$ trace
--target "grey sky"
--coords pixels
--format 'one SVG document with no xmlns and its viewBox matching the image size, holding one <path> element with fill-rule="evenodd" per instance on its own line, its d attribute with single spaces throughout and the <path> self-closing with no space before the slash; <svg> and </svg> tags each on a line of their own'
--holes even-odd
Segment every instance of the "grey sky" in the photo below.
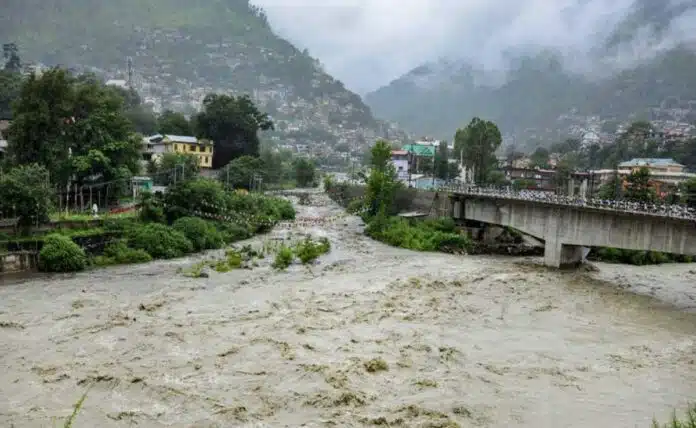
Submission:
<svg viewBox="0 0 696 428">
<path fill-rule="evenodd" d="M 385 84 L 424 62 L 444 57 L 460 59 L 470 58 L 487 67 L 498 68 L 502 53 L 509 48 L 540 46 L 563 48 L 569 57 L 580 65 L 582 57 L 596 40 L 607 35 L 627 12 L 634 0 L 251 0 L 256 4 L 264 8 L 275 30 L 301 48 L 306 48 L 325 65 L 327 71 L 344 82 L 349 88 L 359 93 L 364 93 Z M 622 50 L 622 58 L 633 57 L 632 48 Z M 692 13 L 685 28 L 696 28 Z M 673 43 L 669 40 L 660 46 Z M 682 19 L 680 28 L 685 26 Z"/>
</svg>

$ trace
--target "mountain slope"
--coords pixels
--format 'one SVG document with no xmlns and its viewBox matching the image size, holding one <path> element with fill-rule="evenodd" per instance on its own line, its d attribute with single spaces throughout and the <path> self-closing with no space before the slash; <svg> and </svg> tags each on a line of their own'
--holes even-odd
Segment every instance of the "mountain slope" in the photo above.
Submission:
<svg viewBox="0 0 696 428">
<path fill-rule="evenodd" d="M 24 61 L 39 61 L 49 65 L 61 64 L 82 69 L 92 69 L 113 78 L 126 78 L 126 57 L 133 57 L 136 86 L 146 99 L 161 107 L 188 110 L 199 105 L 206 92 L 214 91 L 252 94 L 261 107 L 272 115 L 281 129 L 302 133 L 304 140 L 333 143 L 340 141 L 355 143 L 396 132 L 386 125 L 375 120 L 370 110 L 357 95 L 345 89 L 344 85 L 325 73 L 317 61 L 273 33 L 262 11 L 243 0 L 121 0 L 117 2 L 101 0 L 4 0 L 3 9 L 11 12 L 0 15 L 0 41 L 18 43 Z"/>
<path fill-rule="evenodd" d="M 679 99 L 675 102 L 688 106 L 688 100 L 696 100 L 696 53 L 692 46 L 682 45 L 669 48 L 645 61 L 638 62 L 619 71 L 612 71 L 614 64 L 610 59 L 649 32 L 657 43 L 675 20 L 688 18 L 696 12 L 696 1 L 675 3 L 640 0 L 635 4 L 635 10 L 617 28 L 604 45 L 597 46 L 592 61 L 596 75 L 591 77 L 569 71 L 563 65 L 562 55 L 558 52 L 544 51 L 535 56 L 512 58 L 503 84 L 489 84 L 485 82 L 485 73 L 478 71 L 475 65 L 454 61 L 443 61 L 425 64 L 366 96 L 366 101 L 376 115 L 399 123 L 412 132 L 450 138 L 458 127 L 465 125 L 472 116 L 478 115 L 496 121 L 506 133 L 513 134 L 522 139 L 558 139 L 564 131 L 558 120 L 559 116 L 573 111 L 582 115 L 597 115 L 623 119 L 635 114 L 647 117 L 667 99 Z"/>
</svg>

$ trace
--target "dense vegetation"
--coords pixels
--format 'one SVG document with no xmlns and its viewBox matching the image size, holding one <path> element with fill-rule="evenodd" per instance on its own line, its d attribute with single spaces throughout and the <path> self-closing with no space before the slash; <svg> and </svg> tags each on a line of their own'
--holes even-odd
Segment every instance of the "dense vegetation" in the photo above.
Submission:
<svg viewBox="0 0 696 428">
<path fill-rule="evenodd" d="M 411 221 L 395 216 L 404 206 L 404 196 L 409 193 L 397 179 L 394 167 L 390 161 L 391 147 L 386 141 L 378 140 L 372 149 L 370 156 L 372 168 L 366 180 L 366 190 L 364 199 L 355 199 L 347 204 L 349 210 L 360 214 L 367 225 L 365 232 L 368 236 L 394 246 L 420 251 L 464 252 L 471 250 L 471 242 L 467 236 L 460 233 L 456 230 L 454 222 L 450 219 L 442 219 L 434 221 Z M 328 175 L 324 181 L 324 189 L 333 199 L 345 203 L 347 186 L 345 183 L 335 183 Z"/>
<path fill-rule="evenodd" d="M 91 253 L 91 259 L 85 255 L 85 251 L 65 234 L 56 234 L 37 239 L 43 246 L 39 255 L 40 269 L 52 272 L 63 272 L 83 270 L 91 262 L 96 265 L 105 265 L 147 262 L 153 259 L 170 259 L 205 250 L 216 249 L 265 231 L 279 221 L 294 219 L 295 211 L 288 200 L 256 194 L 226 191 L 218 181 L 200 178 L 179 182 L 162 198 L 146 194 L 141 201 L 140 217 L 106 221 L 102 230 L 97 231 L 96 237 L 107 242 L 102 252 Z M 156 211 L 161 215 L 151 215 Z"/>
</svg>

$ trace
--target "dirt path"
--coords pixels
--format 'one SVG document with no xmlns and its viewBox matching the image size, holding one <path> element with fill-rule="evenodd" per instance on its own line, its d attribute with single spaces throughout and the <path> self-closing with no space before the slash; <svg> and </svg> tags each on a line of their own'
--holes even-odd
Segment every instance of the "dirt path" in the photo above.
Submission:
<svg viewBox="0 0 696 428">
<path fill-rule="evenodd" d="M 331 240 L 333 250 L 310 269 L 293 265 L 286 273 L 273 272 L 268 259 L 255 269 L 212 274 L 209 278 L 191 279 L 176 272 L 178 268 L 192 265 L 197 258 L 106 269 L 62 278 L 38 279 L 0 287 L 0 341 L 1 426 L 50 427 L 65 418 L 88 385 L 92 387 L 74 427 L 214 427 L 351 426 L 512 427 L 648 427 L 654 414 L 662 418 L 696 394 L 695 346 L 696 316 L 648 297 L 627 293 L 623 288 L 629 283 L 652 284 L 646 291 L 687 306 L 696 286 L 692 265 L 621 269 L 602 264 L 598 273 L 556 273 L 513 259 L 416 253 L 387 247 L 360 236 L 360 220 L 348 217 L 333 224 L 299 229 Z M 319 195 L 312 196 L 316 206 L 299 206 L 300 217 L 331 217 L 342 212 Z M 268 236 L 249 241 L 258 245 L 264 240 L 283 237 L 292 231 L 277 230 Z"/>
</svg>

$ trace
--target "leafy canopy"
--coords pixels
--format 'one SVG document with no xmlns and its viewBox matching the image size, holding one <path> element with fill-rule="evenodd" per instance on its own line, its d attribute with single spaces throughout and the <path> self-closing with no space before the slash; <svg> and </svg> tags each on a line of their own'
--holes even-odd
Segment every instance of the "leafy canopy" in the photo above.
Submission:
<svg viewBox="0 0 696 428">
<path fill-rule="evenodd" d="M 196 121 L 199 135 L 215 142 L 215 149 L 213 159 L 213 168 L 217 169 L 226 165 L 235 158 L 245 155 L 259 157 L 259 142 L 258 131 L 274 129 L 273 123 L 267 114 L 261 112 L 247 95 L 235 97 L 227 95 L 208 94 L 203 101 L 203 111 L 196 116 Z"/>
<path fill-rule="evenodd" d="M 124 113 L 124 100 L 120 94 L 87 76 L 75 77 L 64 69 L 54 68 L 39 76 L 32 74 L 24 81 L 13 109 L 14 119 L 8 131 L 8 152 L 11 162 L 17 165 L 36 163 L 44 165 L 54 183 L 63 186 L 70 181 L 80 185 L 126 179 L 139 171 L 141 139 L 132 132 L 132 125 Z"/>
</svg>

